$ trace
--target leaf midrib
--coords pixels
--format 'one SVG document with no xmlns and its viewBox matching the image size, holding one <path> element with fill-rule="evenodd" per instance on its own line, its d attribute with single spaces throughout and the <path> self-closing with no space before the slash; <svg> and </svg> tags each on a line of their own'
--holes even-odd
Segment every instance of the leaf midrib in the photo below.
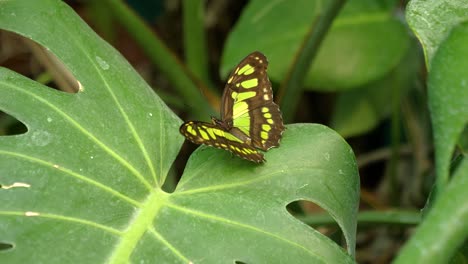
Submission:
<svg viewBox="0 0 468 264">
<path fill-rule="evenodd" d="M 119 242 L 114 249 L 111 255 L 106 263 L 120 264 L 121 263 L 129 263 L 130 258 L 142 236 L 149 230 L 151 230 L 153 222 L 156 216 L 167 202 L 167 199 L 169 195 L 160 189 L 153 189 L 146 201 L 142 203 L 140 210 L 136 211 L 134 217 L 130 221 Z"/>
</svg>

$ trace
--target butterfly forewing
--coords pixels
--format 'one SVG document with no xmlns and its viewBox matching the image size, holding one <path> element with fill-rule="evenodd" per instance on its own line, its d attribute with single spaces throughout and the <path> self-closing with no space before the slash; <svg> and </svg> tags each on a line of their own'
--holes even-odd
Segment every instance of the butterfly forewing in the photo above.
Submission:
<svg viewBox="0 0 468 264">
<path fill-rule="evenodd" d="M 222 114 L 221 118 L 224 120 L 233 120 L 233 126 L 237 127 L 250 136 L 253 146 L 260 149 L 265 150 L 278 146 L 284 127 L 279 107 L 273 101 L 273 94 L 271 84 L 267 75 L 267 70 L 268 62 L 265 56 L 259 52 L 254 52 L 245 58 L 236 68 L 228 79 L 223 96 Z"/>
</svg>

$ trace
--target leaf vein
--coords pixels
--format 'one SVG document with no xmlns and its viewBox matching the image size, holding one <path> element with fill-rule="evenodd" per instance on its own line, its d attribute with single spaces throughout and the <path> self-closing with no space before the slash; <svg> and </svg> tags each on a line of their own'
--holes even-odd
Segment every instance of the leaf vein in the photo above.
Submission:
<svg viewBox="0 0 468 264">
<path fill-rule="evenodd" d="M 155 238 L 161 242 L 173 252 L 173 254 L 183 261 L 184 263 L 188 263 L 191 261 L 186 257 L 170 243 L 158 232 L 152 227 L 150 227 L 149 230 L 152 235 L 156 237 Z"/>
<path fill-rule="evenodd" d="M 15 89 L 26 94 L 27 95 L 32 97 L 39 101 L 53 110 L 63 117 L 71 124 L 90 139 L 90 140 L 94 142 L 112 157 L 118 161 L 125 167 L 131 171 L 147 188 L 150 192 L 153 188 L 146 180 L 139 171 L 128 162 L 121 156 L 115 152 L 109 147 L 100 140 L 89 131 L 80 125 L 79 123 L 66 113 L 48 101 L 41 97 L 29 91 L 24 90 L 12 85 L 8 83 L 5 83 L 5 86 Z"/>
<path fill-rule="evenodd" d="M 141 207 L 141 205 L 138 201 L 134 200 L 127 196 L 119 192 L 118 191 L 90 178 L 83 175 L 75 172 L 62 166 L 58 166 L 52 163 L 35 157 L 23 154 L 12 152 L 0 150 L 0 154 L 8 155 L 13 156 L 34 162 L 47 167 L 53 168 L 59 170 L 76 178 L 82 181 L 94 186 L 115 196 L 137 207 Z"/>
<path fill-rule="evenodd" d="M 273 233 L 267 231 L 256 227 L 251 225 L 246 224 L 235 221 L 222 217 L 198 211 L 193 210 L 180 206 L 176 205 L 172 203 L 168 203 L 167 206 L 173 209 L 180 211 L 184 213 L 193 215 L 213 221 L 217 221 L 221 223 L 237 227 L 246 229 L 260 233 L 265 235 L 279 240 L 303 250 L 309 254 L 315 257 L 319 257 L 319 256 L 302 245 Z"/>
<path fill-rule="evenodd" d="M 81 224 L 98 229 L 120 236 L 122 235 L 122 231 L 92 221 L 79 218 L 72 217 L 60 215 L 46 213 L 34 212 L 34 216 L 28 216 L 32 212 L 18 211 L 0 211 L 0 215 L 9 216 L 20 216 L 28 218 L 45 218 L 49 219 L 65 221 L 75 223 Z"/>
</svg>

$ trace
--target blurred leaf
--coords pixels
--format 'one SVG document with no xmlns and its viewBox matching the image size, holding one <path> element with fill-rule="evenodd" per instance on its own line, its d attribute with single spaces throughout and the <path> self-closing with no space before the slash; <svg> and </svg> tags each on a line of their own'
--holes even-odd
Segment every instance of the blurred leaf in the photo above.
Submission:
<svg viewBox="0 0 468 264">
<path fill-rule="evenodd" d="M 422 224 L 418 227 L 408 243 L 403 247 L 394 263 L 425 263 L 429 264 L 448 263 L 457 250 L 468 236 L 468 224 L 466 220 L 468 217 L 468 204 L 466 201 L 466 191 L 468 188 L 468 160 L 465 158 L 456 170 L 451 181 L 447 187 L 435 202 Z"/>
<path fill-rule="evenodd" d="M 468 5 L 466 0 L 413 0 L 408 3 L 406 10 L 406 18 L 409 25 L 419 39 L 423 47 L 425 55 L 427 67 L 430 69 L 432 64 L 432 60 L 438 48 L 441 44 L 448 36 L 453 28 L 464 21 L 468 20 Z"/>
<path fill-rule="evenodd" d="M 428 77 L 428 86 L 429 104 L 434 134 L 434 141 L 436 152 L 436 174 L 439 188 L 443 188 L 449 179 L 449 172 L 450 162 L 455 146 L 461 135 L 468 121 L 468 76 L 467 72 L 468 66 L 468 29 L 468 23 L 464 22 L 452 30 L 445 41 L 442 42 L 432 60 L 432 67 Z"/>
<path fill-rule="evenodd" d="M 456 253 L 450 261 L 450 264 L 467 264 L 468 262 L 468 240 L 465 241 L 465 242 Z"/>
<path fill-rule="evenodd" d="M 418 62 L 420 57 L 414 49 L 411 49 L 400 63 L 386 76 L 378 81 L 372 82 L 358 89 L 341 92 L 338 97 L 332 117 L 331 122 L 331 127 L 337 131 L 343 137 L 350 137 L 359 135 L 367 132 L 373 129 L 382 121 L 390 116 L 392 109 L 392 101 L 396 100 L 398 105 L 406 95 L 412 84 L 419 66 Z M 416 49 L 415 45 L 412 46 Z"/>
<path fill-rule="evenodd" d="M 289 125 L 280 148 L 266 153 L 268 164 L 256 165 L 218 149 L 202 147 L 193 154 L 175 193 L 165 193 L 161 188 L 183 140 L 177 130 L 181 122 L 121 56 L 110 46 L 103 41 L 62 1 L 54 0 L 0 2 L 0 27 L 23 35 L 43 45 L 60 59 L 78 80 L 81 88 L 75 95 L 54 90 L 4 68 L 0 68 L 0 109 L 24 123 L 28 129 L 26 134 L 0 137 L 0 251 L 2 263 L 63 263 L 64 259 L 71 263 L 174 263 L 178 262 L 231 263 L 236 260 L 249 263 L 267 262 L 320 263 L 351 263 L 355 245 L 356 217 L 359 200 L 359 177 L 353 152 L 344 140 L 332 130 L 320 125 Z M 350 255 L 328 238 L 291 216 L 285 208 L 289 203 L 303 199 L 313 201 L 328 211 L 342 228 Z"/>
<path fill-rule="evenodd" d="M 465 128 L 460 137 L 460 139 L 458 143 L 460 150 L 464 155 L 468 155 L 468 126 L 465 126 Z"/>
<path fill-rule="evenodd" d="M 169 47 L 154 33 L 134 11 L 129 8 L 125 1 L 121 0 L 104 0 L 108 8 L 116 20 L 125 27 L 128 32 L 135 40 L 153 63 L 157 66 L 159 70 L 168 80 L 171 84 L 172 88 L 177 91 L 178 95 L 190 111 L 189 112 L 192 116 L 196 116 L 200 120 L 209 119 L 210 115 L 214 114 L 214 110 L 212 106 L 216 105 L 218 98 L 214 92 L 199 81 L 194 80 L 193 76 L 181 62 L 173 53 Z"/>
<path fill-rule="evenodd" d="M 87 13 L 90 19 L 97 30 L 100 36 L 104 38 L 107 42 L 114 43 L 116 39 L 118 32 L 117 33 L 118 28 L 115 25 L 115 21 L 105 2 L 103 1 L 87 1 L 86 3 Z"/>
<path fill-rule="evenodd" d="M 350 89 L 381 78 L 397 65 L 408 48 L 409 40 L 404 25 L 391 15 L 391 9 L 389 4 L 384 4 L 377 1 L 355 0 L 349 0 L 332 26 L 331 30 L 324 40 L 314 63 L 305 81 L 305 85 L 315 90 L 339 90 Z M 320 1 L 310 1 L 304 0 L 292 4 L 288 1 L 277 1 L 256 0 L 250 1 L 227 41 L 222 60 L 221 75 L 225 77 L 241 58 L 253 50 L 259 50 L 265 53 L 270 62 L 269 75 L 276 82 L 283 80 L 297 51 L 314 21 L 322 12 Z"/>
<path fill-rule="evenodd" d="M 324 41 L 313 65 L 311 74 L 306 82 L 309 86 L 311 90 L 343 90 L 355 88 L 359 86 L 381 78 L 399 63 L 408 49 L 409 39 L 403 24 L 394 18 L 392 18 L 387 14 L 353 14 L 340 20 L 340 16 Z"/>
<path fill-rule="evenodd" d="M 403 248 L 395 263 L 447 263 L 454 255 L 457 249 L 461 246 L 468 236 L 468 206 L 466 202 L 466 191 L 468 187 L 468 164 L 466 157 L 460 156 L 461 163 L 453 163 L 456 167 L 451 179 L 449 174 L 451 159 L 455 146 L 468 122 L 468 77 L 465 72 L 468 67 L 468 22 L 460 22 L 460 12 L 464 12 L 463 17 L 467 18 L 466 5 L 459 1 L 412 1 L 408 6 L 407 17 L 420 39 L 426 54 L 426 63 L 430 68 L 428 79 L 429 106 L 431 114 L 434 137 L 437 182 L 436 187 L 429 200 L 430 207 L 424 220 L 408 243 Z"/>
<path fill-rule="evenodd" d="M 337 131 L 342 136 L 346 138 L 359 135 L 368 132 L 377 126 L 380 121 L 390 116 L 391 106 L 388 99 L 391 98 L 391 84 L 388 82 L 379 82 L 370 84 L 360 89 L 344 92 L 338 95 L 338 97 L 331 122 L 331 127 Z"/>
</svg>

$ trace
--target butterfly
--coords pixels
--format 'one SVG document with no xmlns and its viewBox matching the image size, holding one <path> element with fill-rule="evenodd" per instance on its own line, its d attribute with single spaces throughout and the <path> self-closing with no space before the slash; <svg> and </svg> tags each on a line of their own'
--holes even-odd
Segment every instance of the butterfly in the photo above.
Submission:
<svg viewBox="0 0 468 264">
<path fill-rule="evenodd" d="M 267 75 L 268 60 L 262 53 L 256 51 L 244 58 L 237 66 L 228 78 L 222 97 L 220 114 L 222 118 L 211 117 L 212 123 L 197 121 L 188 121 L 181 125 L 180 132 L 190 141 L 196 144 L 203 144 L 230 151 L 240 157 L 260 164 L 265 161 L 264 156 L 259 150 L 265 151 L 278 146 L 285 128 L 283 124 L 281 113 L 278 105 L 273 102 L 272 87 Z"/>
</svg>

